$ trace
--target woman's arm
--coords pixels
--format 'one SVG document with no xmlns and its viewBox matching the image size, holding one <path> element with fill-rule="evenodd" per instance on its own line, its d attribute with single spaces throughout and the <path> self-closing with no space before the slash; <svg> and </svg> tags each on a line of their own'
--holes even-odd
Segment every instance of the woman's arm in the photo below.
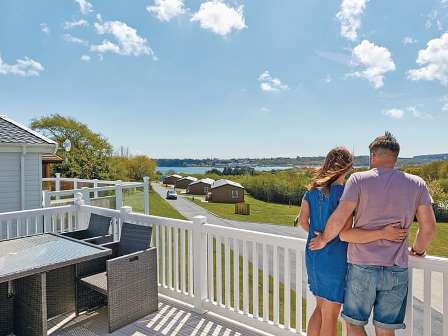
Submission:
<svg viewBox="0 0 448 336">
<path fill-rule="evenodd" d="M 297 226 L 301 226 L 304 230 L 308 232 L 309 230 L 309 215 L 310 215 L 308 202 L 306 200 L 302 200 L 300 211 L 298 215 L 295 220 L 296 227 Z"/>
<path fill-rule="evenodd" d="M 349 221 L 352 221 L 352 217 L 347 223 L 343 230 L 339 235 L 341 240 L 351 243 L 357 243 L 361 244 L 368 243 L 379 240 L 387 240 L 396 242 L 400 242 L 407 238 L 408 230 L 400 228 L 400 223 L 394 223 L 388 225 L 382 229 L 376 230 L 368 230 L 353 228 L 351 222 L 349 226 Z"/>
</svg>

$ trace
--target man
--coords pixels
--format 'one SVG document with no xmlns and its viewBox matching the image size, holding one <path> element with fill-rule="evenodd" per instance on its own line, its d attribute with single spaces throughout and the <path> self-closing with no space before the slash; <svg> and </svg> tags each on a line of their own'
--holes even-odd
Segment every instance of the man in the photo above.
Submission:
<svg viewBox="0 0 448 336">
<path fill-rule="evenodd" d="M 369 243 L 349 243 L 348 252 L 349 267 L 347 277 L 346 291 L 342 315 L 347 324 L 348 336 L 367 336 L 364 328 L 373 309 L 373 322 L 377 336 L 395 336 L 395 330 L 405 328 L 404 322 L 408 285 L 408 253 L 417 256 L 424 256 L 428 246 L 435 235 L 435 218 L 432 206 L 432 201 L 425 183 L 420 177 L 404 173 L 394 168 L 400 151 L 399 142 L 387 131 L 384 136 L 377 137 L 370 145 L 370 171 L 355 173 L 349 178 L 339 205 L 328 221 L 324 232 L 314 239 L 310 244 L 310 249 L 321 249 L 340 233 L 350 216 L 355 212 L 353 229 L 368 234 L 389 224 L 399 222 L 402 228 L 408 229 L 416 216 L 420 228 L 409 253 L 406 239 L 401 242 L 379 240 Z"/>
</svg>

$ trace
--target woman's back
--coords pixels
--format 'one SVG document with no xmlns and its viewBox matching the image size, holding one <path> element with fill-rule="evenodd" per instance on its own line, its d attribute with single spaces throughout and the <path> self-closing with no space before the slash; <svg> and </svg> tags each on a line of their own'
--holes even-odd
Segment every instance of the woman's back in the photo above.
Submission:
<svg viewBox="0 0 448 336">
<path fill-rule="evenodd" d="M 315 232 L 323 232 L 327 221 L 331 215 L 337 207 L 340 199 L 342 195 L 344 188 L 341 184 L 332 184 L 327 195 L 325 195 L 322 188 L 316 188 L 311 190 L 307 192 L 304 198 L 309 204 L 310 217 L 309 240 L 315 237 Z"/>
<path fill-rule="evenodd" d="M 322 233 L 330 216 L 336 209 L 344 189 L 343 185 L 335 184 L 331 184 L 328 194 L 324 194 L 323 189 L 319 188 L 313 189 L 306 193 L 304 200 L 306 200 L 309 206 L 309 230 L 307 247 L 306 252 L 306 261 L 308 273 L 308 279 L 311 291 L 318 297 L 334 302 L 342 303 L 344 298 L 345 288 L 345 276 L 347 268 L 347 243 L 342 241 L 337 237 L 327 244 L 325 248 L 315 251 L 311 251 L 308 247 L 308 243 L 316 236 L 316 232 Z"/>
</svg>

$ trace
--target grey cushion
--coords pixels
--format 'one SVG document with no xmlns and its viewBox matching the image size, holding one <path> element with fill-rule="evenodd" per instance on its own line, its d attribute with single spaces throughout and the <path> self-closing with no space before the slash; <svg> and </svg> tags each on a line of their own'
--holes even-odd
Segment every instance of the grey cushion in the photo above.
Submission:
<svg viewBox="0 0 448 336">
<path fill-rule="evenodd" d="M 91 237 L 103 236 L 108 234 L 111 222 L 111 218 L 109 217 L 104 216 L 92 213 L 90 217 L 89 224 L 87 231 L 88 231 L 88 236 Z"/>
<path fill-rule="evenodd" d="M 122 226 L 120 241 L 118 245 L 118 255 L 121 256 L 145 250 L 150 248 L 151 237 L 152 229 L 150 226 L 146 226 L 127 223 L 125 222 Z"/>
</svg>

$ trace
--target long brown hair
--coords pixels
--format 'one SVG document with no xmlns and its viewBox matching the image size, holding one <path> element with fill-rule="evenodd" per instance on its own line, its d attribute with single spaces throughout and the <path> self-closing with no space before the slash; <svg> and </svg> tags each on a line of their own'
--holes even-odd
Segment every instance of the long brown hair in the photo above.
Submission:
<svg viewBox="0 0 448 336">
<path fill-rule="evenodd" d="M 347 148 L 341 147 L 336 147 L 329 152 L 326 157 L 324 163 L 322 167 L 317 169 L 309 186 L 309 189 L 312 190 L 318 188 L 323 188 L 324 193 L 328 193 L 331 185 L 333 183 L 341 176 L 345 174 L 351 170 L 353 165 L 353 156 Z"/>
</svg>

